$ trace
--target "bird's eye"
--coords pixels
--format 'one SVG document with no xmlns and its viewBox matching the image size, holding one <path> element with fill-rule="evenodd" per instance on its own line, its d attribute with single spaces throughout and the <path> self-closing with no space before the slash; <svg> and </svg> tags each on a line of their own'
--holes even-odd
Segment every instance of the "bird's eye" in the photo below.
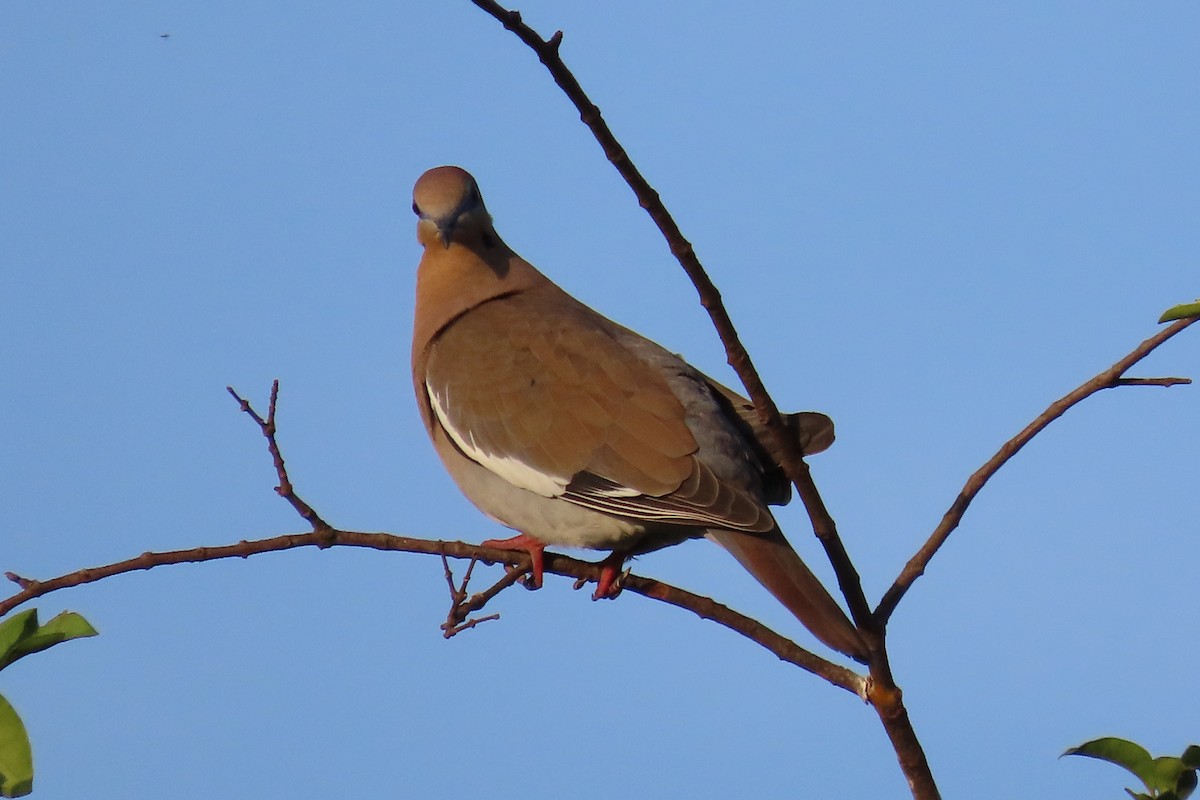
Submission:
<svg viewBox="0 0 1200 800">
<path fill-rule="evenodd" d="M 414 201 L 412 205 L 412 209 L 414 213 L 415 214 L 419 216 L 421 215 L 420 209 L 419 208 L 416 202 Z"/>
</svg>

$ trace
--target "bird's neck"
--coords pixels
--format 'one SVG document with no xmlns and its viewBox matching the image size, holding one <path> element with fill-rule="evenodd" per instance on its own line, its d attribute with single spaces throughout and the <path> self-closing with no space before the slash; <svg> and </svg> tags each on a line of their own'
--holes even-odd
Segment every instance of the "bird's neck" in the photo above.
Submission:
<svg viewBox="0 0 1200 800">
<path fill-rule="evenodd" d="M 431 342 L 445 326 L 467 311 L 489 300 L 548 284 L 549 280 L 515 253 L 497 237 L 487 247 L 473 242 L 469 247 L 455 239 L 448 248 L 438 240 L 427 244 L 417 272 L 416 304 L 414 318 L 414 347 L 422 347 Z"/>
</svg>

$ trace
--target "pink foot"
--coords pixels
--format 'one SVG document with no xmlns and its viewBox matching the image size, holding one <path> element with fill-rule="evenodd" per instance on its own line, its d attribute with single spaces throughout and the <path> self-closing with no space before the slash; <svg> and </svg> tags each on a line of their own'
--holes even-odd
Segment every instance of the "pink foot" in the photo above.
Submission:
<svg viewBox="0 0 1200 800">
<path fill-rule="evenodd" d="M 528 553 L 531 559 L 530 578 L 530 586 L 535 589 L 541 588 L 543 581 L 543 556 L 545 545 L 538 540 L 526 534 L 521 534 L 507 539 L 488 540 L 481 542 L 482 546 L 512 551 L 522 551 Z"/>
<path fill-rule="evenodd" d="M 627 557 L 626 553 L 619 551 L 614 551 L 600 562 L 601 572 L 597 587 L 592 596 L 592 600 L 613 599 L 621 592 L 621 587 L 618 582 L 622 574 L 622 568 Z"/>
</svg>

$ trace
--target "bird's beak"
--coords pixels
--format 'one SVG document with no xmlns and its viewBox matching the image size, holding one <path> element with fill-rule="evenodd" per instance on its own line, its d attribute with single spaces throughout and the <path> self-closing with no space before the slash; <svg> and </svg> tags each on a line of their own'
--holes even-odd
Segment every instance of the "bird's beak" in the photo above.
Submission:
<svg viewBox="0 0 1200 800">
<path fill-rule="evenodd" d="M 443 224 L 439 223 L 437 227 L 439 235 L 442 239 L 445 248 L 448 249 L 451 243 L 453 234 L 455 227 L 455 221 L 451 220 Z"/>
</svg>

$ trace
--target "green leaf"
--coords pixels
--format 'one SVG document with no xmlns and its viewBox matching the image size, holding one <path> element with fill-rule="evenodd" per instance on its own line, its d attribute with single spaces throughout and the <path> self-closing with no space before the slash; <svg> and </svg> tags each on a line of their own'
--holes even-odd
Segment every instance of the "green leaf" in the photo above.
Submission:
<svg viewBox="0 0 1200 800">
<path fill-rule="evenodd" d="M 1160 757 L 1153 760 L 1153 775 L 1154 785 L 1148 788 L 1157 789 L 1160 793 L 1169 792 L 1173 793 L 1178 786 L 1185 769 L 1183 762 L 1178 757 Z"/>
<path fill-rule="evenodd" d="M 1115 737 L 1106 737 L 1090 741 L 1065 751 L 1063 755 L 1080 755 L 1106 761 L 1123 767 L 1136 775 L 1152 793 L 1157 787 L 1156 782 L 1155 762 L 1148 751 L 1135 743 Z"/>
<path fill-rule="evenodd" d="M 65 641 L 99 635 L 97 631 L 78 613 L 66 611 L 61 613 L 20 642 L 17 647 L 18 658 L 43 650 Z"/>
<path fill-rule="evenodd" d="M 37 626 L 36 608 L 16 616 L 0 626 L 0 670 L 20 658 L 46 649 L 62 642 L 73 639 L 98 635 L 97 631 L 80 615 L 74 612 L 62 612 L 44 625 Z M 9 623 L 23 622 L 15 639 L 4 647 L 6 628 Z"/>
<path fill-rule="evenodd" d="M 1188 767 L 1193 769 L 1200 768 L 1200 746 L 1194 745 L 1190 745 L 1185 750 L 1180 760 Z"/>
<path fill-rule="evenodd" d="M 20 717 L 4 697 L 0 694 L 0 797 L 13 798 L 28 795 L 32 790 L 33 770 L 31 750 L 27 733 Z"/>
<path fill-rule="evenodd" d="M 1160 324 L 1171 321 L 1192 317 L 1200 316 L 1200 299 L 1195 302 L 1177 305 L 1170 308 L 1163 313 L 1159 320 Z"/>
<path fill-rule="evenodd" d="M 9 656 L 19 643 L 33 632 L 37 627 L 36 609 L 31 609 L 20 613 L 0 623 L 0 668 L 10 660 Z"/>
</svg>

